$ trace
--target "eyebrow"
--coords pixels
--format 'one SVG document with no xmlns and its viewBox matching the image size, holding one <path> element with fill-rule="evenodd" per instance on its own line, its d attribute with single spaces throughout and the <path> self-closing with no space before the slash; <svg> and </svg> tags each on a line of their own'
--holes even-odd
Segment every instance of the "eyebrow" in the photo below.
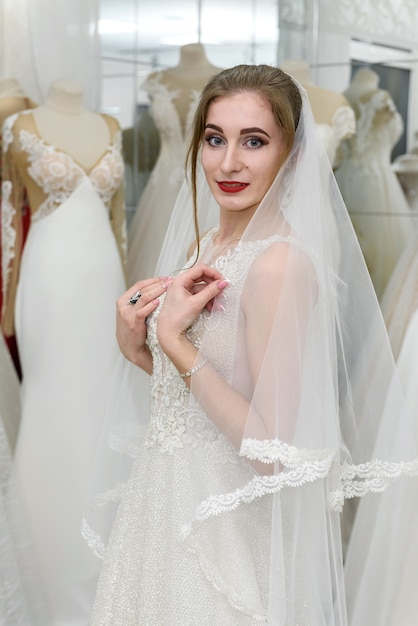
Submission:
<svg viewBox="0 0 418 626">
<path fill-rule="evenodd" d="M 269 138 L 271 138 L 269 134 L 265 131 L 262 129 L 258 127 L 250 127 L 252 128 L 247 128 L 243 129 L 240 131 L 240 135 L 243 135 L 253 133 L 260 133 L 265 135 Z M 218 131 L 218 132 L 223 133 L 223 129 L 213 124 L 206 124 L 205 129 L 209 128 Z"/>
</svg>

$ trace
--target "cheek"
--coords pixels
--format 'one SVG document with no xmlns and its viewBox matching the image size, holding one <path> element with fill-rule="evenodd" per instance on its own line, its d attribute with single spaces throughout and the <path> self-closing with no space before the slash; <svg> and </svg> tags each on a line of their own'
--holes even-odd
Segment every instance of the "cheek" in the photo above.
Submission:
<svg viewBox="0 0 418 626">
<path fill-rule="evenodd" d="M 216 165 L 217 160 L 216 159 L 216 153 L 207 149 L 202 149 L 201 157 L 201 161 L 202 167 L 205 173 L 212 171 Z"/>
</svg>

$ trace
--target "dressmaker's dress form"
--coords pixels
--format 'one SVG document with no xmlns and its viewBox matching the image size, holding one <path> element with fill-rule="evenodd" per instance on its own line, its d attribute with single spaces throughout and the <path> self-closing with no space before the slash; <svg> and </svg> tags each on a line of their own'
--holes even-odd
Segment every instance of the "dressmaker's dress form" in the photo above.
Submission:
<svg viewBox="0 0 418 626">
<path fill-rule="evenodd" d="M 4 128 L 4 166 L 13 176 L 3 178 L 3 265 L 6 269 L 6 305 L 13 305 L 13 283 L 19 269 L 15 308 L 15 325 L 23 373 L 21 426 L 15 453 L 15 467 L 23 506 L 35 552 L 38 573 L 48 601 L 51 615 L 45 626 L 87 626 L 99 571 L 99 562 L 88 548 L 80 533 L 82 513 L 106 404 L 106 396 L 115 358 L 118 353 L 115 337 L 115 301 L 125 288 L 122 258 L 124 254 L 125 215 L 123 201 L 123 165 L 120 130 L 116 120 L 104 115 L 109 131 L 109 145 L 98 161 L 87 171 L 69 155 L 44 141 L 38 133 L 31 111 L 7 118 Z M 16 176 L 20 176 L 28 191 L 31 210 L 31 224 L 21 259 L 13 246 L 15 236 L 20 227 L 18 208 L 13 205 Z M 10 312 L 5 321 L 10 325 Z"/>
<path fill-rule="evenodd" d="M 381 297 L 394 268 L 407 243 L 413 228 L 409 207 L 404 194 L 390 163 L 391 150 L 398 140 L 403 130 L 402 118 L 396 110 L 390 95 L 384 90 L 378 89 L 361 96 L 352 104 L 356 114 L 356 134 L 345 142 L 346 152 L 336 175 L 340 189 L 352 219 L 378 297 Z"/>
<path fill-rule="evenodd" d="M 184 179 L 186 150 L 188 146 L 189 132 L 200 92 L 197 88 L 190 88 L 190 82 L 185 78 L 183 90 L 188 93 L 189 105 L 184 127 L 175 102 L 183 89 L 171 90 L 163 81 L 163 73 L 160 72 L 146 80 L 142 87 L 149 93 L 151 104 L 151 113 L 160 135 L 160 150 L 158 158 L 144 190 L 129 228 L 128 239 L 128 283 L 132 284 L 141 278 L 153 276 L 168 224 L 177 194 Z"/>
</svg>

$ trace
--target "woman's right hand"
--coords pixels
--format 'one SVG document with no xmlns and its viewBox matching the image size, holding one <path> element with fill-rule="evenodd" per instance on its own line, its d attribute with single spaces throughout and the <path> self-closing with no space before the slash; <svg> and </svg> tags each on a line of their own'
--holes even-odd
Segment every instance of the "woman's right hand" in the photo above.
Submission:
<svg viewBox="0 0 418 626">
<path fill-rule="evenodd" d="M 117 303 L 116 337 L 121 351 L 128 360 L 150 373 L 152 372 L 152 357 L 146 342 L 147 333 L 146 322 L 147 316 L 155 310 L 159 303 L 159 297 L 166 291 L 167 281 L 166 277 L 156 277 L 137 282 L 118 298 Z M 136 303 L 132 304 L 127 301 L 139 291 L 141 294 Z"/>
</svg>

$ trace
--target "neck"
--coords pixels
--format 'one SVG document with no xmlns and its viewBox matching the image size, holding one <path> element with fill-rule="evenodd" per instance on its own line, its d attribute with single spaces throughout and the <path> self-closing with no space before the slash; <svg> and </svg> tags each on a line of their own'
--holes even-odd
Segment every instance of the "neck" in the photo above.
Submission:
<svg viewBox="0 0 418 626">
<path fill-rule="evenodd" d="M 83 102 L 83 91 L 79 85 L 65 81 L 54 81 L 51 85 L 49 91 L 45 100 L 44 105 L 56 111 L 67 114 L 79 114 L 85 111 L 85 108 Z"/>
<path fill-rule="evenodd" d="M 15 79 L 11 78 L 0 79 L 0 97 L 23 97 L 24 93 L 19 84 Z"/>
</svg>

